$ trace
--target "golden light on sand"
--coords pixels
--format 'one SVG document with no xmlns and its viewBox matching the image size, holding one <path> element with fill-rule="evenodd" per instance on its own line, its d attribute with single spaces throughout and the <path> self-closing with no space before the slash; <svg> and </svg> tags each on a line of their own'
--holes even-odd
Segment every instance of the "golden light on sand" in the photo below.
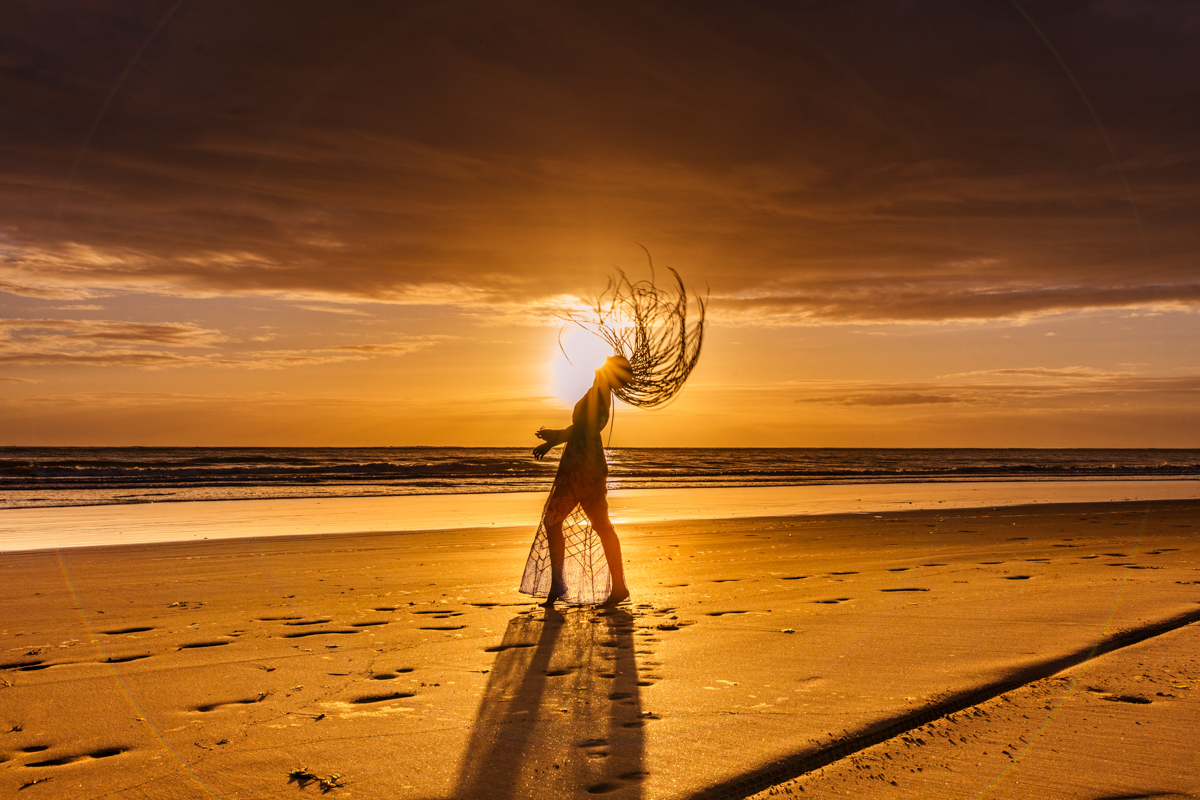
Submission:
<svg viewBox="0 0 1200 800">
<path fill-rule="evenodd" d="M 563 329 L 560 337 L 555 340 L 548 369 L 550 378 L 550 394 L 562 401 L 566 406 L 573 406 L 593 383 L 595 370 L 602 366 L 606 358 L 613 355 L 612 348 L 598 337 L 574 325 L 570 325 Z"/>
</svg>

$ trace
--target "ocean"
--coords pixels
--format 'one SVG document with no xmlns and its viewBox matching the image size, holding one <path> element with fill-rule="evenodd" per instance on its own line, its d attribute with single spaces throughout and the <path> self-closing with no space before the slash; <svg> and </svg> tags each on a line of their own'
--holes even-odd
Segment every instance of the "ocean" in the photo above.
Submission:
<svg viewBox="0 0 1200 800">
<path fill-rule="evenodd" d="M 535 461 L 527 448 L 390 447 L 386 448 L 284 448 L 0 447 L 0 509 L 217 500 L 356 497 L 548 491 L 557 467 L 556 452 L 543 461 Z M 710 488 L 895 483 L 1200 479 L 1200 449 L 1060 449 L 616 448 L 608 450 L 610 489 Z"/>
</svg>

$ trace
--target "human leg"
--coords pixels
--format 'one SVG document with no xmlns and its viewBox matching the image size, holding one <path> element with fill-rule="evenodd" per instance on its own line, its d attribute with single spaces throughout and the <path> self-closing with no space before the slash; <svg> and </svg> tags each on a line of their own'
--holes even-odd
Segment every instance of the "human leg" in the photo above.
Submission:
<svg viewBox="0 0 1200 800">
<path fill-rule="evenodd" d="M 625 579 L 620 542 L 609 517 L 607 499 L 603 495 L 580 503 L 584 511 L 600 539 L 604 551 L 612 582 L 612 587 L 610 595 L 603 605 L 611 607 L 628 598 L 630 594 Z"/>
<path fill-rule="evenodd" d="M 565 539 L 562 525 L 576 505 L 576 501 L 563 493 L 552 497 L 546 508 L 542 523 L 546 531 L 548 548 L 551 564 L 551 586 L 546 600 L 542 605 L 551 606 L 566 592 L 563 574 L 565 556 Z"/>
</svg>

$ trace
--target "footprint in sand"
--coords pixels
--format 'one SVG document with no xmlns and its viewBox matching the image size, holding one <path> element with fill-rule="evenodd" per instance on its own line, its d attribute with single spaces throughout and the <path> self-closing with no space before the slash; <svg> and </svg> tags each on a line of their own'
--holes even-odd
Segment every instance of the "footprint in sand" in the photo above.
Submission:
<svg viewBox="0 0 1200 800">
<path fill-rule="evenodd" d="M 834 576 L 838 576 L 855 575 L 860 573 L 854 571 L 846 571 L 842 572 L 832 572 L 828 575 Z"/>
<path fill-rule="evenodd" d="M 350 701 L 355 704 L 370 704 L 412 697 L 416 694 L 412 692 L 395 692 L 384 694 L 372 694 L 364 695 Z"/>
<path fill-rule="evenodd" d="M 931 590 L 927 588 L 907 587 L 901 588 L 889 588 L 879 590 L 882 592 L 927 592 Z"/>
<path fill-rule="evenodd" d="M 129 627 L 125 628 L 112 630 L 101 632 L 105 635 L 121 635 L 126 634 L 146 632 L 156 629 L 152 627 Z"/>
<path fill-rule="evenodd" d="M 835 599 L 831 599 L 815 600 L 811 602 L 818 604 L 837 604 L 849 601 L 851 598 L 837 598 Z"/>
<path fill-rule="evenodd" d="M 1028 580 L 1033 576 L 1027 575 L 1013 575 L 1011 576 L 1004 576 L 1004 579 L 1009 580 Z"/>
<path fill-rule="evenodd" d="M 373 674 L 370 676 L 372 680 L 391 680 L 397 678 L 399 675 L 404 674 L 412 673 L 415 668 L 407 667 L 400 667 L 402 668 L 397 668 L 393 671 L 387 671 Z"/>
<path fill-rule="evenodd" d="M 795 576 L 785 576 L 780 578 L 781 580 L 792 581 L 805 579 L 811 576 L 807 575 L 799 575 Z"/>
<path fill-rule="evenodd" d="M 280 638 L 299 638 L 323 635 L 338 635 L 357 634 L 359 630 L 333 629 L 327 630 L 307 631 L 285 634 Z"/>
<path fill-rule="evenodd" d="M 516 644 L 503 644 L 491 647 L 485 648 L 484 652 L 492 653 L 497 652 L 502 652 L 510 649 L 523 648 L 528 648 L 536 646 L 535 643 L 518 643 Z"/>
<path fill-rule="evenodd" d="M 731 610 L 729 611 L 720 611 L 708 612 L 707 616 L 718 617 L 725 615 L 736 614 L 744 614 L 749 612 L 742 610 Z"/>
<path fill-rule="evenodd" d="M 294 626 L 304 626 L 329 623 L 333 619 L 325 618 L 320 619 L 313 619 L 309 620 L 299 619 L 295 621 L 284 622 L 285 625 Z"/>
<path fill-rule="evenodd" d="M 303 618 L 301 616 L 283 616 L 263 617 L 257 618 L 257 621 L 271 622 L 278 621 L 299 620 Z"/>
<path fill-rule="evenodd" d="M 102 759 L 112 757 L 127 752 L 128 748 L 113 747 L 94 750 L 79 755 L 65 756 L 28 763 L 24 766 L 32 768 L 60 766 L 87 759 Z"/>
<path fill-rule="evenodd" d="M 731 582 L 737 582 L 742 579 L 716 579 L 710 582 L 718 583 Z M 646 606 L 647 609 L 651 606 Z"/>
<path fill-rule="evenodd" d="M 1137 695 L 1107 695 L 1100 698 L 1104 700 L 1132 704 L 1151 704 L 1152 701 L 1148 698 Z"/>
<path fill-rule="evenodd" d="M 184 644 L 179 647 L 178 650 L 194 649 L 224 646 L 231 643 L 228 641 L 219 640 L 217 641 L 206 641 Z"/>
<path fill-rule="evenodd" d="M 607 740 L 603 739 L 590 739 L 576 745 L 577 748 L 585 750 L 586 757 L 590 759 L 598 759 L 607 758 L 609 754 L 607 750 L 603 749 L 608 745 Z"/>
<path fill-rule="evenodd" d="M 212 703 L 202 704 L 193 707 L 191 710 L 200 713 L 207 713 L 222 707 L 234 705 L 251 705 L 261 703 L 269 694 L 265 692 L 260 692 L 257 696 L 250 698 Z"/>
<path fill-rule="evenodd" d="M 438 631 L 455 631 L 465 629 L 467 625 L 433 625 L 431 626 L 421 626 L 419 630 Z"/>
<path fill-rule="evenodd" d="M 907 571 L 911 568 L 904 567 L 906 568 L 891 568 L 887 570 L 890 572 L 902 572 Z"/>
<path fill-rule="evenodd" d="M 389 624 L 385 619 L 381 621 L 367 621 L 351 623 L 351 626 L 357 628 L 381 626 Z"/>
<path fill-rule="evenodd" d="M 397 607 L 393 606 L 387 606 L 383 607 L 377 607 L 372 610 L 379 612 L 393 612 L 397 610 Z"/>
<path fill-rule="evenodd" d="M 617 779 L 622 782 L 606 781 L 587 787 L 587 792 L 591 794 L 603 794 L 612 792 L 621 789 L 625 783 L 636 781 L 640 781 L 647 777 L 649 773 L 641 771 L 634 771 L 617 776 Z"/>
<path fill-rule="evenodd" d="M 99 663 L 110 664 L 126 663 L 151 657 L 151 654 L 134 654 L 136 655 L 118 656 L 110 656 Z"/>
<path fill-rule="evenodd" d="M 32 745 L 22 748 L 21 747 L 21 752 L 27 753 L 31 753 L 42 752 L 51 748 L 47 745 Z"/>
</svg>

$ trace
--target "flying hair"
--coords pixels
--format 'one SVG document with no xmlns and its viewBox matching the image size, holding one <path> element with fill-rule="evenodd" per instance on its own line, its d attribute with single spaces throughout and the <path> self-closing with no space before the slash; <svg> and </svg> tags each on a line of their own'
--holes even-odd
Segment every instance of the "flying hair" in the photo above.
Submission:
<svg viewBox="0 0 1200 800">
<path fill-rule="evenodd" d="M 613 389 L 613 394 L 625 403 L 646 408 L 661 406 L 671 400 L 682 388 L 699 359 L 703 341 L 707 298 L 694 297 L 697 318 L 688 324 L 689 299 L 687 290 L 677 270 L 668 268 L 674 280 L 674 287 L 659 289 L 654 280 L 654 267 L 650 260 L 651 279 L 633 282 L 620 270 L 594 302 L 587 317 L 583 318 L 576 314 L 567 314 L 565 318 L 601 338 L 613 348 L 614 353 L 629 360 L 632 370 L 632 379 L 628 384 Z"/>
</svg>

